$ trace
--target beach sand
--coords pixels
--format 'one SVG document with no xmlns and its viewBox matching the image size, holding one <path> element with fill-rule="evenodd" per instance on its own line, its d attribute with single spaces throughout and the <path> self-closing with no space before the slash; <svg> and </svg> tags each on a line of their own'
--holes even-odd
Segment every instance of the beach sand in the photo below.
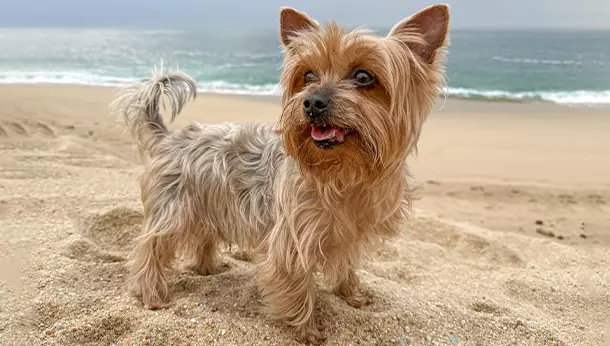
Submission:
<svg viewBox="0 0 610 346">
<path fill-rule="evenodd" d="M 444 108 L 441 100 L 424 127 L 417 157 L 411 157 L 415 181 L 421 186 L 411 219 L 406 222 L 400 236 L 371 255 L 359 273 L 373 303 L 357 311 L 321 287 L 318 291 L 318 317 L 325 327 L 328 345 L 581 345 L 585 346 L 610 345 L 603 335 L 610 332 L 610 114 L 607 110 L 560 107 L 549 104 L 528 104 L 448 100 Z M 174 295 L 170 310 L 146 311 L 124 291 L 125 260 L 142 220 L 138 180 L 142 168 L 125 127 L 108 113 L 114 89 L 60 86 L 13 86 L 0 88 L 0 316 L 0 345 L 297 345 L 288 330 L 262 313 L 260 298 L 253 276 L 253 264 L 233 249 L 226 249 L 222 259 L 224 271 L 218 275 L 202 277 L 178 268 L 171 279 Z M 170 127 L 176 128 L 192 121 L 274 121 L 281 112 L 276 100 L 201 94 Z"/>
</svg>

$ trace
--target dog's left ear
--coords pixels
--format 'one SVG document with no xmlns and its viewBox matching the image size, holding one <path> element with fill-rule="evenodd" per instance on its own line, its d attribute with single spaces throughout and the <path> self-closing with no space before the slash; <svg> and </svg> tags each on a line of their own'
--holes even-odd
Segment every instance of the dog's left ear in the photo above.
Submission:
<svg viewBox="0 0 610 346">
<path fill-rule="evenodd" d="M 283 45 L 288 46 L 290 42 L 291 35 L 300 31 L 314 29 L 319 26 L 316 21 L 312 20 L 308 15 L 295 9 L 286 7 L 282 7 L 280 13 L 280 27 L 281 41 Z"/>
<path fill-rule="evenodd" d="M 422 10 L 410 17 L 405 19 L 394 26 L 387 37 L 396 36 L 402 33 L 416 32 L 422 35 L 424 42 L 405 42 L 411 50 L 422 58 L 425 62 L 430 63 L 434 62 L 436 50 L 446 43 L 449 24 L 449 9 L 448 5 L 441 4 L 428 7 Z"/>
</svg>

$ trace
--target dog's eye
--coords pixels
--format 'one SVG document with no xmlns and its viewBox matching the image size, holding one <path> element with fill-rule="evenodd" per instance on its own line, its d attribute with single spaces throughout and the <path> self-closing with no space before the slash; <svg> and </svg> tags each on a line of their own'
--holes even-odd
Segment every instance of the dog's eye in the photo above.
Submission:
<svg viewBox="0 0 610 346">
<path fill-rule="evenodd" d="M 353 74 L 353 78 L 355 82 L 355 84 L 359 87 L 370 87 L 374 84 L 375 80 L 375 79 L 368 71 L 364 70 L 360 69 L 362 70 L 358 70 Z"/>
<path fill-rule="evenodd" d="M 309 70 L 304 74 L 304 78 L 305 84 L 308 84 L 315 81 L 316 79 L 316 75 L 310 70 Z"/>
</svg>

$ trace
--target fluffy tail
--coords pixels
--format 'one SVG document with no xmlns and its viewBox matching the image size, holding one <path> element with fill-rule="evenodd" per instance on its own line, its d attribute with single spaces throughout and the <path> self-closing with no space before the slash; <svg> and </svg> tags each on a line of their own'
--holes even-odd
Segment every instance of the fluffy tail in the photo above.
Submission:
<svg viewBox="0 0 610 346">
<path fill-rule="evenodd" d="M 112 102 L 111 107 L 114 114 L 122 116 L 130 129 L 142 158 L 146 151 L 150 152 L 158 141 L 167 135 L 168 130 L 163 121 L 160 111 L 160 105 L 163 95 L 167 97 L 171 107 L 171 122 L 181 111 L 188 100 L 196 98 L 197 94 L 196 82 L 186 74 L 179 72 L 168 72 L 167 70 L 154 68 L 152 78 L 128 85 L 121 89 L 116 99 Z"/>
</svg>

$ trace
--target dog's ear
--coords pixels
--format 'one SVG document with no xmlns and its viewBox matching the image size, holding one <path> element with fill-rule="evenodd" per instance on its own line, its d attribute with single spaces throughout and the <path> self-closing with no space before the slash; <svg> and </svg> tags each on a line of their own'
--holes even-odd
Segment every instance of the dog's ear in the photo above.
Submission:
<svg viewBox="0 0 610 346">
<path fill-rule="evenodd" d="M 416 32 L 421 35 L 424 42 L 419 42 L 415 40 L 405 42 L 411 50 L 425 61 L 429 63 L 434 62 L 436 50 L 446 43 L 449 24 L 449 9 L 448 5 L 441 4 L 428 7 L 407 18 L 395 25 L 388 35 L 389 37 L 399 35 L 402 33 L 407 34 L 403 37 L 408 37 L 408 33 Z"/>
<path fill-rule="evenodd" d="M 280 27 L 281 41 L 283 45 L 287 46 L 290 42 L 290 36 L 299 31 L 313 29 L 318 28 L 317 22 L 313 20 L 306 14 L 295 9 L 286 7 L 282 7 L 280 13 Z"/>
</svg>

